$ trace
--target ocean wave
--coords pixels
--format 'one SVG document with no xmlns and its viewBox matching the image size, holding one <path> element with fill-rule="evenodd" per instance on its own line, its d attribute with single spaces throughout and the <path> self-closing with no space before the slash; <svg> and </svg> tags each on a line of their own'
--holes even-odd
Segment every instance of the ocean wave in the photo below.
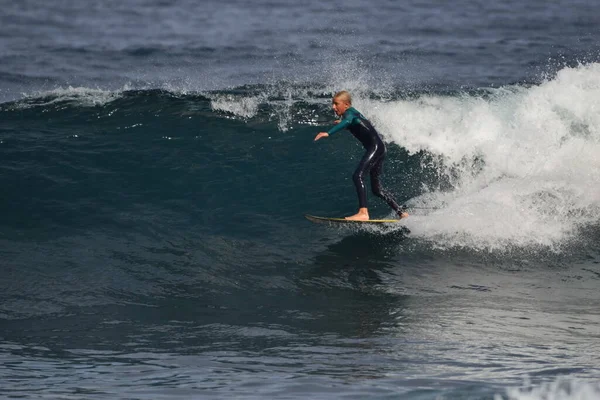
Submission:
<svg viewBox="0 0 600 400">
<path fill-rule="evenodd" d="M 596 156 L 600 149 L 600 63 L 561 69 L 555 76 L 538 85 L 524 85 L 464 92 L 371 92 L 355 88 L 354 105 L 373 121 L 389 144 L 391 152 L 387 179 L 395 192 L 410 193 L 411 218 L 405 221 L 414 236 L 442 248 L 463 247 L 481 250 L 501 250 L 513 247 L 539 246 L 559 251 L 587 227 L 597 225 L 600 208 L 600 191 L 595 189 L 600 178 L 600 164 Z M 325 86 L 281 82 L 274 85 L 251 85 L 215 91 L 195 92 L 177 88 L 108 90 L 72 87 L 31 94 L 20 100 L 0 105 L 0 112 L 5 124 L 51 120 L 66 130 L 76 121 L 92 128 L 115 129 L 137 128 L 142 132 L 181 123 L 190 118 L 223 136 L 219 149 L 225 154 L 241 148 L 258 149 L 264 147 L 264 140 L 298 141 L 297 146 L 308 146 L 312 133 L 332 125 L 334 117 L 330 108 L 331 89 Z M 277 167 L 289 177 L 296 172 L 276 155 Z M 179 130 L 177 135 L 162 133 L 163 138 L 186 137 L 188 130 Z M 348 154 L 337 154 L 326 163 L 340 163 Z M 257 131 L 259 135 L 239 137 L 246 130 Z M 334 145 L 353 142 L 335 139 Z M 11 139 L 5 135 L 2 139 L 5 145 Z M 319 143 L 314 151 L 329 145 Z M 299 132 L 307 138 L 295 138 Z M 192 139 L 199 135 L 189 131 Z"/>
</svg>

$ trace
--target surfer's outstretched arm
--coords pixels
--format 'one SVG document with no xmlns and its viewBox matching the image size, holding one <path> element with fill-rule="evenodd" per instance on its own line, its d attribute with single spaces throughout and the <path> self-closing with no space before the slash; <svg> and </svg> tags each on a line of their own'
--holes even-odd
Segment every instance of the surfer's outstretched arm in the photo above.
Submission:
<svg viewBox="0 0 600 400">
<path fill-rule="evenodd" d="M 349 118 L 345 118 L 340 121 L 333 127 L 327 132 L 322 132 L 318 133 L 314 140 L 315 141 L 325 137 L 328 137 L 335 133 L 347 128 L 347 127 L 351 125 L 353 118 L 351 117 Z"/>
</svg>

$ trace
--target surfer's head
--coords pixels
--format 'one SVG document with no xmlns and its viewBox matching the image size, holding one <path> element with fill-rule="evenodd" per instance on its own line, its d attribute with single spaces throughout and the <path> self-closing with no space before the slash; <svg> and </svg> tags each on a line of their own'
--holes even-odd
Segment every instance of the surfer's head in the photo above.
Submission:
<svg viewBox="0 0 600 400">
<path fill-rule="evenodd" d="M 332 107 L 335 113 L 339 116 L 343 115 L 346 110 L 351 107 L 352 101 L 350 93 L 346 91 L 340 91 L 335 94 L 332 101 Z"/>
</svg>

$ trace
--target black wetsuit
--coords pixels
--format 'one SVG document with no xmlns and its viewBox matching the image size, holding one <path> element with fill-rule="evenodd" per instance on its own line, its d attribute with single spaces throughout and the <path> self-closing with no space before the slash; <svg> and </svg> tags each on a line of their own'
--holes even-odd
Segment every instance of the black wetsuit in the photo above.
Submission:
<svg viewBox="0 0 600 400">
<path fill-rule="evenodd" d="M 367 172 L 370 173 L 372 193 L 381 198 L 393 209 L 400 215 L 402 210 L 391 195 L 384 190 L 381 184 L 379 175 L 381 174 L 382 168 L 386 153 L 386 147 L 378 133 L 371 123 L 362 114 L 352 107 L 350 107 L 344 113 L 340 122 L 327 132 L 330 135 L 344 129 L 348 129 L 362 144 L 366 150 L 356 170 L 353 175 L 353 180 L 356 187 L 360 208 L 367 208 L 367 198 L 364 181 L 364 177 Z"/>
</svg>

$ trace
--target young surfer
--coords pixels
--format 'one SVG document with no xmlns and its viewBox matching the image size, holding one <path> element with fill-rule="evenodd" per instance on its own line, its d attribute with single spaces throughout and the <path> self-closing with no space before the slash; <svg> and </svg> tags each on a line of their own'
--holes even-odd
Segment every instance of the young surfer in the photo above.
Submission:
<svg viewBox="0 0 600 400">
<path fill-rule="evenodd" d="M 346 217 L 346 219 L 363 221 L 370 220 L 367 206 L 367 198 L 364 181 L 366 172 L 370 172 L 372 193 L 381 198 L 398 214 L 400 219 L 409 216 L 396 202 L 392 196 L 383 189 L 379 176 L 381 172 L 386 153 L 386 148 L 380 136 L 374 127 L 362 114 L 352 107 L 351 95 L 346 91 L 340 91 L 334 95 L 332 102 L 333 111 L 342 119 L 327 132 L 319 132 L 313 140 L 317 141 L 344 129 L 349 130 L 362 144 L 366 150 L 353 176 L 353 180 L 356 187 L 359 203 L 359 211 L 354 215 Z"/>
</svg>

